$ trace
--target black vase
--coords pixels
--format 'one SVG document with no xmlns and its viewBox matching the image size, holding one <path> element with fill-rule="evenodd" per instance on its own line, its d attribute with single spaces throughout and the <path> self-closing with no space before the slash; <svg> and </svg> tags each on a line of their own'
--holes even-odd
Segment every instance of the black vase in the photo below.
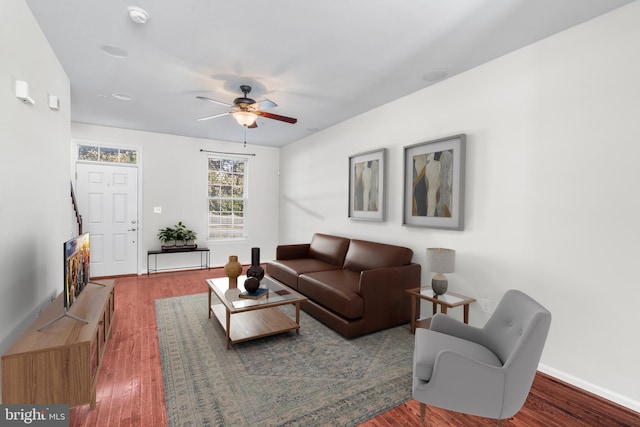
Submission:
<svg viewBox="0 0 640 427">
<path fill-rule="evenodd" d="M 259 280 L 255 277 L 249 277 L 245 280 L 244 285 L 244 287 L 247 293 L 255 293 L 258 289 L 260 285 L 260 284 Z"/>
<path fill-rule="evenodd" d="M 264 269 L 260 265 L 260 248 L 251 248 L 251 265 L 248 269 L 246 275 L 248 277 L 254 277 L 258 279 L 259 282 L 264 276 Z"/>
</svg>

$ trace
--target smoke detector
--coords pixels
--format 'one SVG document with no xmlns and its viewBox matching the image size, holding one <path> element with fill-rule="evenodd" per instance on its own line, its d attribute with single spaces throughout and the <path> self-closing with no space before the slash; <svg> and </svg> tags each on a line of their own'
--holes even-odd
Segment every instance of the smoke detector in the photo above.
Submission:
<svg viewBox="0 0 640 427">
<path fill-rule="evenodd" d="M 135 23 L 140 24 L 145 24 L 149 18 L 149 14 L 143 9 L 138 7 L 132 6 L 128 8 L 128 10 L 130 19 Z"/>
</svg>

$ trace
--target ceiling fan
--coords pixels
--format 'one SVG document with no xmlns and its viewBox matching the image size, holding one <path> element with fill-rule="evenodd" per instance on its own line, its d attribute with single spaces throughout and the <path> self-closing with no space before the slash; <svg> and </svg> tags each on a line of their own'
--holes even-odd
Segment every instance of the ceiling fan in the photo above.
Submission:
<svg viewBox="0 0 640 427">
<path fill-rule="evenodd" d="M 239 89 L 243 92 L 243 96 L 237 98 L 230 104 L 202 96 L 197 96 L 198 99 L 233 108 L 231 111 L 226 112 L 204 117 L 196 119 L 200 121 L 208 120 L 228 115 L 232 115 L 240 125 L 250 128 L 257 128 L 256 120 L 258 116 L 293 124 L 297 123 L 297 119 L 262 111 L 264 109 L 276 107 L 277 104 L 267 99 L 257 102 L 253 99 L 247 97 L 251 90 L 251 86 L 245 85 L 241 85 Z"/>
</svg>

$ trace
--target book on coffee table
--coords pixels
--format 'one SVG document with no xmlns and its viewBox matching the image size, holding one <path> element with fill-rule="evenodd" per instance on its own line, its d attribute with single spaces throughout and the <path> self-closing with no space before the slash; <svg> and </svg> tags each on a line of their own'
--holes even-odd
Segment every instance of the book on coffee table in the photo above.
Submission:
<svg viewBox="0 0 640 427">
<path fill-rule="evenodd" d="M 260 298 L 268 294 L 268 289 L 266 288 L 258 288 L 255 292 L 251 293 L 245 291 L 240 293 L 239 297 L 241 298 L 256 299 Z"/>
</svg>

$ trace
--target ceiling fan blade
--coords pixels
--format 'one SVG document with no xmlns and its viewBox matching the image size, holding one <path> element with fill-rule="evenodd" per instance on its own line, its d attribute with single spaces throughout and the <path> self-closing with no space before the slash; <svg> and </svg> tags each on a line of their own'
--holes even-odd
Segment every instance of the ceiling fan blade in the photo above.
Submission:
<svg viewBox="0 0 640 427">
<path fill-rule="evenodd" d="M 228 107 L 232 107 L 232 105 L 224 102 L 212 99 L 207 97 L 201 96 L 197 96 L 196 98 L 201 100 L 210 102 Z"/>
<path fill-rule="evenodd" d="M 225 113 L 221 113 L 213 115 L 200 118 L 196 119 L 198 121 L 203 121 L 212 119 L 231 114 L 228 112 L 223 112 Z"/>
<path fill-rule="evenodd" d="M 277 107 L 276 103 L 268 99 L 264 99 L 264 100 L 259 101 L 254 104 L 254 105 L 258 111 L 259 110 Z"/>
<path fill-rule="evenodd" d="M 293 124 L 297 123 L 297 119 L 266 112 L 260 111 L 258 111 L 255 113 L 263 117 L 288 123 Z"/>
</svg>

